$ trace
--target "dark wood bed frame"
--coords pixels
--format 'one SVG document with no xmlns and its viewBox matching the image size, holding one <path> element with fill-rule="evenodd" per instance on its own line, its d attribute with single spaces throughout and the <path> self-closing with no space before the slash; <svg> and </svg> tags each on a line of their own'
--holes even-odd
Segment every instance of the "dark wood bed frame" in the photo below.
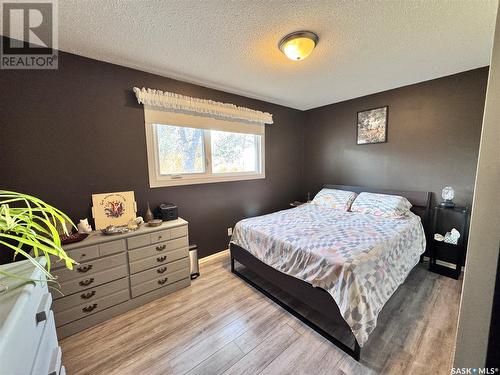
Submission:
<svg viewBox="0 0 500 375">
<path fill-rule="evenodd" d="M 231 272 L 235 274 L 313 329 L 349 355 L 359 361 L 361 349 L 349 327 L 341 315 L 338 307 L 331 295 L 322 288 L 314 287 L 308 283 L 278 271 L 259 260 L 246 250 L 231 243 L 230 247 L 231 257 Z M 325 322 L 329 321 L 342 329 L 351 339 L 354 344 L 353 348 L 325 330 L 323 325 L 309 319 L 302 313 L 295 309 L 257 282 L 246 276 L 236 269 L 235 262 L 236 261 L 268 283 L 283 291 L 290 296 L 319 314 Z M 412 204 L 412 212 L 420 216 L 427 236 L 431 199 L 431 192 L 422 192 L 387 190 L 356 186 L 334 185 L 324 185 L 325 188 L 337 189 L 351 191 L 358 193 L 367 192 L 405 196 Z"/>
</svg>

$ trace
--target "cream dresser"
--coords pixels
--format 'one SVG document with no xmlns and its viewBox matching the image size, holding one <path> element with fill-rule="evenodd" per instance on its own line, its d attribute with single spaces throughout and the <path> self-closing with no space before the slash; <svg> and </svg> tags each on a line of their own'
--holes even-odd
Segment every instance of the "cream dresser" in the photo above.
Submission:
<svg viewBox="0 0 500 375">
<path fill-rule="evenodd" d="M 58 335 L 62 338 L 92 326 L 140 305 L 190 285 L 190 276 L 188 250 L 188 223 L 180 218 L 176 220 L 165 222 L 159 227 L 142 226 L 139 230 L 124 234 L 108 236 L 95 232 L 83 241 L 63 247 L 79 264 L 71 271 L 59 263 L 53 263 L 53 274 L 57 276 L 62 294 L 52 290 L 53 306 Z"/>
<path fill-rule="evenodd" d="M 26 282 L 22 280 L 0 276 L 0 282 L 8 287 L 7 292 L 0 294 L 0 375 L 65 375 L 65 369 L 61 362 L 62 354 L 58 344 L 54 320 L 54 315 L 51 309 L 52 300 L 46 282 Z M 0 270 L 26 278 L 38 280 L 45 280 L 44 274 L 28 261 L 23 261 L 1 266 Z M 41 259 L 40 263 L 45 264 L 45 260 Z"/>
</svg>

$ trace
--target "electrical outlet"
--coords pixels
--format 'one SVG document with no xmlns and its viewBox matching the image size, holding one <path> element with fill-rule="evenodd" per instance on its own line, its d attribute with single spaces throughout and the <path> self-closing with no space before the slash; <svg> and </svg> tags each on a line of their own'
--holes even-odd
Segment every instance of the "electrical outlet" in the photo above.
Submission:
<svg viewBox="0 0 500 375">
<path fill-rule="evenodd" d="M 232 236 L 233 230 L 232 228 L 227 228 L 227 232 L 228 236 Z"/>
</svg>

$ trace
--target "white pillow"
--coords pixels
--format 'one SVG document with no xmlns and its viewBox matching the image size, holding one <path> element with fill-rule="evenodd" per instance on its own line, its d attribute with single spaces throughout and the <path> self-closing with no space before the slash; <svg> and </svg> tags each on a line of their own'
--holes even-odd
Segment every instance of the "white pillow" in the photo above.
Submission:
<svg viewBox="0 0 500 375">
<path fill-rule="evenodd" d="M 374 193 L 362 192 L 356 198 L 352 204 L 351 211 L 379 216 L 397 218 L 406 216 L 412 206 L 410 202 L 404 197 L 394 195 L 378 194 Z"/>
<path fill-rule="evenodd" d="M 353 192 L 334 189 L 323 188 L 320 192 L 318 192 L 311 203 L 320 206 L 347 211 L 348 211 L 352 203 L 356 196 L 356 193 Z"/>
</svg>

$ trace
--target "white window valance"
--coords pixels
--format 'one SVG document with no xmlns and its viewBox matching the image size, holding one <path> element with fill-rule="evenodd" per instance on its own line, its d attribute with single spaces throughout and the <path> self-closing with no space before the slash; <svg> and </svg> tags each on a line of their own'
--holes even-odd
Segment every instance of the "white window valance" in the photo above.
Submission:
<svg viewBox="0 0 500 375">
<path fill-rule="evenodd" d="M 133 90 L 136 95 L 138 102 L 144 104 L 145 110 L 157 112 L 154 115 L 156 118 L 164 113 L 169 112 L 186 115 L 217 119 L 222 121 L 237 122 L 242 122 L 251 125 L 256 125 L 273 124 L 273 116 L 269 113 L 238 106 L 232 104 L 224 103 L 203 99 L 180 95 L 175 93 L 158 90 L 134 87 Z M 145 122 L 149 122 L 147 118 Z"/>
</svg>

